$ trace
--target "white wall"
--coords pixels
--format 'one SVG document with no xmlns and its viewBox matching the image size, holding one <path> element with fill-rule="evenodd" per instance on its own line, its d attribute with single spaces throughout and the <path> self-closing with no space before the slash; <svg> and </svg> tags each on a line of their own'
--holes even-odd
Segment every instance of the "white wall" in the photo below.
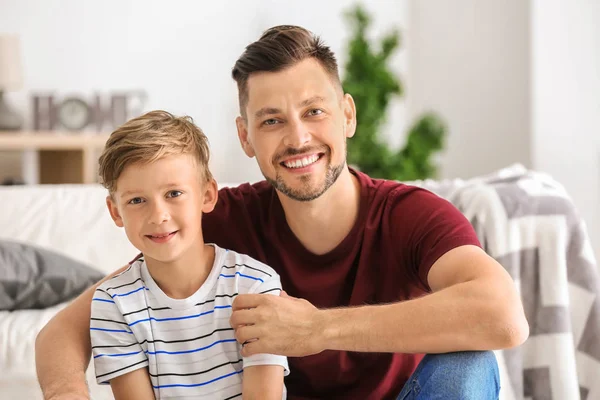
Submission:
<svg viewBox="0 0 600 400">
<path fill-rule="evenodd" d="M 530 83 L 529 68 L 530 57 L 529 34 L 529 1 L 517 0 L 464 0 L 458 1 L 414 0 L 409 2 L 408 58 L 409 62 L 408 97 L 408 111 L 411 116 L 429 109 L 437 111 L 446 121 L 449 127 L 446 151 L 442 158 L 441 177 L 469 177 L 490 172 L 516 162 L 531 166 L 529 87 Z"/>
<path fill-rule="evenodd" d="M 380 0 L 367 2 L 376 22 L 372 33 L 375 37 L 395 25 L 405 32 L 404 48 L 393 60 L 393 68 L 404 78 L 406 98 L 394 102 L 384 133 L 396 144 L 403 142 L 406 127 L 418 113 L 432 108 L 441 114 L 450 128 L 446 151 L 441 158 L 441 177 L 472 177 L 517 162 L 551 173 L 567 187 L 590 227 L 596 249 L 600 249 L 600 83 L 600 2 L 593 0 L 463 0 L 451 2 L 439 0 Z M 146 109 L 160 108 L 192 115 L 209 136 L 213 151 L 212 170 L 219 181 L 252 181 L 262 178 L 254 161 L 244 157 L 235 134 L 234 119 L 237 114 L 237 93 L 229 71 L 245 46 L 271 25 L 288 23 L 303 25 L 322 35 L 338 55 L 343 69 L 348 30 L 341 13 L 354 3 L 343 0 L 321 1 L 232 0 L 217 2 L 182 0 L 173 2 L 133 0 L 62 0 L 59 9 L 52 8 L 43 0 L 1 0 L 0 5 L 0 32 L 17 33 L 22 39 L 25 85 L 21 92 L 8 94 L 9 100 L 29 115 L 29 94 L 33 91 L 57 90 L 61 95 L 144 88 L 150 96 Z M 0 154 L 0 180 L 6 173 L 15 174 L 15 155 Z"/>
<path fill-rule="evenodd" d="M 429 108 L 439 111 L 450 126 L 447 151 L 442 160 L 442 177 L 467 177 L 487 173 L 514 162 L 549 173 L 566 187 L 588 226 L 594 248 L 600 257 L 600 3 L 596 0 L 463 0 L 451 2 L 436 0 L 414 0 L 409 2 L 408 93 L 407 113 L 412 115 Z"/>
<path fill-rule="evenodd" d="M 230 76 L 232 66 L 247 44 L 256 39 L 264 29 L 276 24 L 300 24 L 321 35 L 337 54 L 343 67 L 345 45 L 348 38 L 348 26 L 341 15 L 353 2 L 342 0 L 317 1 L 313 0 L 279 1 L 272 0 L 184 1 L 111 0 L 105 1 L 79 0 L 64 0 L 50 4 L 43 0 L 1 0 L 0 5 L 0 32 L 15 33 L 21 35 L 25 82 L 24 90 L 9 95 L 10 102 L 29 114 L 29 92 L 57 90 L 61 94 L 91 95 L 95 91 L 109 92 L 119 90 L 144 88 L 150 96 L 146 109 L 162 108 L 177 113 L 188 113 L 205 130 L 211 142 L 213 154 L 212 170 L 216 178 L 223 182 L 252 181 L 262 178 L 256 164 L 242 153 L 236 135 L 234 120 L 237 115 L 237 90 Z M 406 0 L 396 1 L 380 0 L 367 2 L 376 22 L 373 31 L 374 36 L 392 26 L 406 26 Z M 404 129 L 404 106 L 398 101 L 393 104 L 393 111 L 385 133 L 392 137 Z M 14 156 L 0 155 L 0 180 L 9 163 L 14 166 Z M 394 60 L 394 67 L 400 74 L 407 64 L 405 58 L 400 52 Z"/>
<path fill-rule="evenodd" d="M 572 1 L 550 0 L 533 0 L 532 5 L 532 64 L 531 68 L 532 84 L 532 145 L 535 168 L 548 172 L 561 182 L 572 196 L 587 224 L 597 253 L 600 257 L 600 3 L 596 0 L 576 0 Z"/>
</svg>

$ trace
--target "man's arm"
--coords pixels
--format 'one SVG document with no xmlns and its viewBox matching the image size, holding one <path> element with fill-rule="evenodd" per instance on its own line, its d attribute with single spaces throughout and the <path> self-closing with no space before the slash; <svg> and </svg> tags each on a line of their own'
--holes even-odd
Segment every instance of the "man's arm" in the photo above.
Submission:
<svg viewBox="0 0 600 400">
<path fill-rule="evenodd" d="M 305 300 L 284 296 L 277 298 L 272 296 L 240 295 L 234 301 L 231 322 L 236 331 L 236 338 L 241 342 L 254 338 L 259 339 L 245 345 L 242 354 L 246 356 L 258 353 L 270 353 L 291 356 L 303 356 L 317 353 L 327 349 L 370 352 L 433 353 L 458 351 L 502 349 L 516 346 L 524 342 L 528 336 L 528 326 L 519 295 L 510 276 L 501 265 L 476 246 L 467 245 L 455 248 L 442 255 L 431 267 L 427 279 L 433 293 L 416 299 L 392 304 L 322 310 L 317 309 Z"/>
<path fill-rule="evenodd" d="M 283 388 L 284 368 L 279 365 L 258 365 L 244 368 L 243 377 L 242 400 L 281 400 L 283 392 Z"/>
<path fill-rule="evenodd" d="M 86 384 L 85 371 L 89 363 L 91 351 L 90 336 L 90 324 L 91 303 L 95 290 L 101 283 L 126 269 L 125 266 L 86 290 L 68 306 L 53 317 L 37 336 L 35 349 L 36 365 L 38 379 L 46 400 L 56 400 L 63 399 L 76 400 L 89 398 L 88 388 Z"/>
<path fill-rule="evenodd" d="M 155 399 L 154 393 L 148 372 L 148 368 L 143 368 L 128 373 L 112 379 L 110 382 L 111 387 L 115 400 L 128 400 L 132 399 L 149 400 Z"/>
<path fill-rule="evenodd" d="M 529 330 L 520 298 L 511 277 L 503 267 L 481 249 L 474 246 L 461 246 L 448 252 L 433 264 L 428 276 L 428 282 L 434 293 L 414 300 L 365 309 L 331 310 L 325 316 L 326 333 L 323 338 L 327 348 L 363 351 L 387 351 L 411 353 L 442 353 L 455 351 L 504 349 L 522 344 L 528 338 Z"/>
</svg>

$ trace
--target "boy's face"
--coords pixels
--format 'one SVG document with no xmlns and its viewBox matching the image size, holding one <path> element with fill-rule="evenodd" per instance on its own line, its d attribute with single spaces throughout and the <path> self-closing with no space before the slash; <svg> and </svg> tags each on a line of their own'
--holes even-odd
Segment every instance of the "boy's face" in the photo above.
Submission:
<svg viewBox="0 0 600 400">
<path fill-rule="evenodd" d="M 204 246 L 201 227 L 201 214 L 213 211 L 217 198 L 217 187 L 214 180 L 204 183 L 198 163 L 191 155 L 176 155 L 165 157 L 154 162 L 145 164 L 138 163 L 128 165 L 118 178 L 115 194 L 107 197 L 107 205 L 111 215 L 117 226 L 124 227 L 130 242 L 148 258 L 164 263 L 172 263 L 186 256 L 189 252 Z"/>
<path fill-rule="evenodd" d="M 248 78 L 248 103 L 246 109 L 246 118 L 239 117 L 236 121 L 240 140 L 245 153 L 250 157 L 255 157 L 264 176 L 276 189 L 294 200 L 308 201 L 318 197 L 328 189 L 336 180 L 346 163 L 346 138 L 353 136 L 355 129 L 355 107 L 351 96 L 342 94 L 340 89 L 317 61 L 309 58 L 281 71 L 257 73 Z"/>
</svg>

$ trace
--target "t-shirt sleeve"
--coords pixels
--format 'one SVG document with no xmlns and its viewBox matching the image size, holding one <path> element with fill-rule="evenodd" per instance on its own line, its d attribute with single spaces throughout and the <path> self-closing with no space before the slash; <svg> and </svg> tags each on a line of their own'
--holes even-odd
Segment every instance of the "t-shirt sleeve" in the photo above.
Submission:
<svg viewBox="0 0 600 400">
<path fill-rule="evenodd" d="M 260 365 L 281 365 L 284 369 L 284 375 L 287 376 L 290 372 L 287 357 L 278 355 L 268 354 L 257 354 L 252 356 L 243 358 L 243 368 Z M 249 293 L 279 296 L 282 290 L 279 276 L 275 274 L 263 282 L 259 282 L 250 289 Z"/>
<path fill-rule="evenodd" d="M 97 382 L 101 384 L 108 383 L 112 379 L 141 368 L 148 367 L 148 358 L 128 325 L 114 300 L 107 292 L 97 288 L 94 294 L 91 310 L 90 332 L 95 371 Z"/>
<path fill-rule="evenodd" d="M 427 278 L 431 266 L 443 255 L 454 248 L 466 245 L 473 245 L 482 247 L 473 227 L 466 217 L 451 203 L 435 194 L 423 189 L 415 188 L 412 190 L 404 191 L 394 203 L 394 208 L 392 212 L 394 240 L 399 244 L 400 258 L 411 265 L 423 285 L 430 290 Z"/>
</svg>

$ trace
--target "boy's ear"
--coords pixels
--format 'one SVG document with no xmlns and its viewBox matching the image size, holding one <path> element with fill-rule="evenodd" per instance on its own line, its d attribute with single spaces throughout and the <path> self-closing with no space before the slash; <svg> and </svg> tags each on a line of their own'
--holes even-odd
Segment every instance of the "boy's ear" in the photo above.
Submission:
<svg viewBox="0 0 600 400">
<path fill-rule="evenodd" d="M 251 158 L 255 156 L 254 150 L 251 144 L 248 140 L 248 135 L 247 122 L 243 117 L 239 116 L 236 119 L 236 125 L 239 139 L 242 147 L 246 155 Z"/>
<path fill-rule="evenodd" d="M 120 215 L 118 208 L 116 204 L 113 200 L 111 196 L 110 195 L 106 197 L 106 202 L 108 210 L 111 216 L 111 217 L 117 226 L 122 228 L 124 226 L 122 218 Z"/>
<path fill-rule="evenodd" d="M 218 199 L 218 187 L 216 182 L 214 179 L 210 179 L 205 185 L 204 193 L 204 197 L 203 201 L 202 210 L 203 213 L 209 213 L 215 209 L 216 203 Z"/>
</svg>

